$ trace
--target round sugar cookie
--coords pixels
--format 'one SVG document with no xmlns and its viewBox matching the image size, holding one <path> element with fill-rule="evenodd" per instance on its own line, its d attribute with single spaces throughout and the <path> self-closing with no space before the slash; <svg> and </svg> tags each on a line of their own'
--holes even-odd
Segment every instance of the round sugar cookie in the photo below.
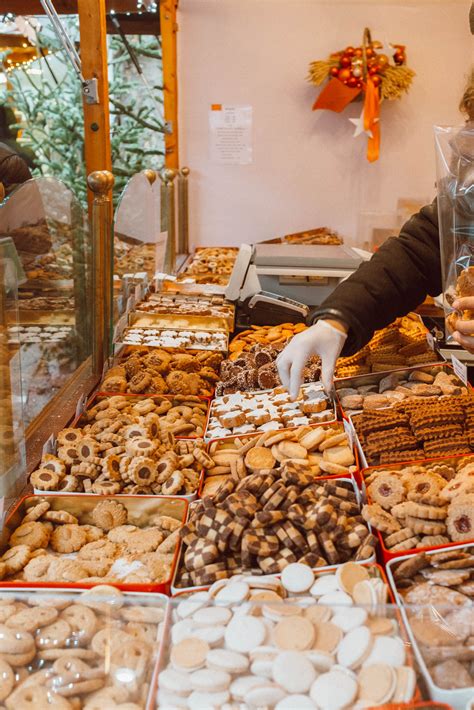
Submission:
<svg viewBox="0 0 474 710">
<path fill-rule="evenodd" d="M 204 591 L 193 593 L 189 598 L 188 598 L 178 604 L 176 611 L 179 618 L 184 619 L 190 616 L 200 609 L 208 604 L 210 597 L 209 593 Z"/>
<path fill-rule="evenodd" d="M 317 675 L 316 671 L 310 660 L 301 652 L 289 651 L 278 654 L 273 663 L 272 672 L 274 681 L 286 691 L 293 694 L 299 694 L 308 692 Z"/>
<path fill-rule="evenodd" d="M 194 628 L 189 636 L 193 638 L 197 638 L 202 640 L 209 644 L 210 647 L 214 647 L 219 646 L 222 644 L 225 634 L 225 626 L 221 626 L 217 626 L 201 627 Z"/>
<path fill-rule="evenodd" d="M 313 603 L 313 605 L 307 607 L 304 611 L 304 617 L 310 620 L 314 624 L 322 623 L 327 622 L 331 619 L 332 615 L 332 611 L 329 607 L 325 606 L 321 606 Z"/>
<path fill-rule="evenodd" d="M 231 677 L 229 673 L 219 670 L 203 669 L 193 672 L 189 679 L 193 690 L 206 693 L 216 693 L 225 691 L 229 688 L 231 681 Z"/>
<path fill-rule="evenodd" d="M 340 607 L 352 606 L 354 602 L 351 596 L 342 590 L 338 590 L 324 594 L 319 599 L 319 604 L 325 605 L 331 607 L 336 613 Z"/>
<path fill-rule="evenodd" d="M 356 698 L 358 687 L 357 681 L 339 669 L 335 669 L 321 675 L 315 680 L 311 687 L 310 694 L 311 698 L 321 710 L 342 710 L 345 708 L 350 707 Z"/>
<path fill-rule="evenodd" d="M 368 615 L 365 609 L 357 607 L 351 607 L 347 608 L 342 608 L 335 613 L 330 622 L 339 627 L 342 631 L 346 633 L 359 626 L 364 625 L 367 620 Z"/>
<path fill-rule="evenodd" d="M 255 675 L 264 677 L 269 680 L 273 680 L 273 662 L 269 659 L 263 658 L 252 661 L 250 668 L 251 672 Z"/>
<path fill-rule="evenodd" d="M 220 604 L 237 604 L 243 602 L 248 599 L 250 591 L 248 584 L 244 582 L 233 582 L 226 585 L 218 591 L 215 597 L 216 601 Z"/>
<path fill-rule="evenodd" d="M 382 663 L 372 665 L 362 668 L 358 675 L 359 691 L 359 699 L 371 702 L 375 705 L 381 705 L 389 702 L 393 695 L 397 684 L 397 675 L 395 670 L 392 666 Z"/>
<path fill-rule="evenodd" d="M 391 702 L 396 702 L 407 703 L 412 699 L 415 693 L 416 685 L 416 674 L 412 667 L 406 666 L 400 666 L 395 669 L 397 677 L 397 682 L 393 697 Z"/>
<path fill-rule="evenodd" d="M 372 635 L 367 626 L 360 626 L 348 632 L 344 637 L 340 643 L 337 650 L 337 663 L 340 665 L 350 669 L 354 669 L 360 666 L 365 659 L 367 658 L 372 646 Z M 384 657 L 379 655 L 378 660 Z"/>
<path fill-rule="evenodd" d="M 177 671 L 172 668 L 167 668 L 160 673 L 159 678 L 159 687 L 171 693 L 174 693 L 180 696 L 188 696 L 192 690 L 192 687 L 190 681 L 190 674 L 178 671 Z"/>
<path fill-rule="evenodd" d="M 173 710 L 187 710 L 188 707 L 187 702 L 187 697 L 178 695 L 170 692 L 164 689 L 159 689 L 157 695 L 157 707 L 162 708 L 167 708 L 165 707 L 173 708 Z"/>
<path fill-rule="evenodd" d="M 213 693 L 209 693 L 197 691 L 193 691 L 187 700 L 187 707 L 191 710 L 203 710 L 203 708 L 218 708 L 229 701 L 230 695 L 228 691 L 225 691 Z"/>
<path fill-rule="evenodd" d="M 247 692 L 256 687 L 266 685 L 268 680 L 264 677 L 253 675 L 247 675 L 235 679 L 230 686 L 230 691 L 233 699 L 239 702 L 242 702 Z"/>
<path fill-rule="evenodd" d="M 195 639 L 192 638 L 181 641 L 172 648 L 170 656 L 172 666 L 175 670 L 192 671 L 197 670 L 204 666 L 209 649 L 209 645 L 200 639 Z"/>
<path fill-rule="evenodd" d="M 272 707 L 282 700 L 285 696 L 285 692 L 280 688 L 278 686 L 267 681 L 267 684 L 254 687 L 245 694 L 244 699 L 245 705 L 250 708 L 263 708 Z"/>
<path fill-rule="evenodd" d="M 405 645 L 401 638 L 397 637 L 383 636 L 376 636 L 370 653 L 364 662 L 363 666 L 369 666 L 379 663 L 382 658 L 386 664 L 395 667 L 404 666 L 406 658 Z"/>
<path fill-rule="evenodd" d="M 369 579 L 369 574 L 366 568 L 361 565 L 354 562 L 347 562 L 337 569 L 336 574 L 336 579 L 341 590 L 349 594 L 352 594 L 355 585 L 359 582 L 364 581 Z"/>
<path fill-rule="evenodd" d="M 211 649 L 207 655 L 207 662 L 208 668 L 219 670 L 223 670 L 233 674 L 246 672 L 249 666 L 248 658 L 244 655 L 237 652 L 218 648 L 220 649 Z"/>
<path fill-rule="evenodd" d="M 314 574 L 309 566 L 300 563 L 291 563 L 282 570 L 281 581 L 285 589 L 290 592 L 299 594 L 308 590 L 312 587 L 314 580 Z"/>
<path fill-rule="evenodd" d="M 328 653 L 333 653 L 337 648 L 343 637 L 343 633 L 341 629 L 330 622 L 324 622 L 315 625 L 316 638 L 313 644 L 312 648 L 316 650 Z"/>
<path fill-rule="evenodd" d="M 306 651 L 305 655 L 311 662 L 318 673 L 328 672 L 335 663 L 334 656 L 330 653 L 320 650 L 313 650 Z"/>
<path fill-rule="evenodd" d="M 274 637 L 274 642 L 277 647 L 283 650 L 303 651 L 312 647 L 315 637 L 315 630 L 313 624 L 307 619 L 297 616 L 283 619 L 277 623 L 273 631 Z"/>
<path fill-rule="evenodd" d="M 264 643 L 267 632 L 266 628 L 262 621 L 254 617 L 248 616 L 239 616 L 232 619 L 227 626 L 225 633 L 225 643 L 228 649 L 242 653 L 247 653 Z"/>
<path fill-rule="evenodd" d="M 197 610 L 191 617 L 196 626 L 201 626 L 206 627 L 210 626 L 227 624 L 230 620 L 232 616 L 232 612 L 228 609 L 224 607 L 205 607 Z"/>
<path fill-rule="evenodd" d="M 315 597 L 320 597 L 331 592 L 337 591 L 339 589 L 339 585 L 335 574 L 326 574 L 317 578 L 312 586 L 310 590 L 311 595 Z"/>
<path fill-rule="evenodd" d="M 307 695 L 294 694 L 296 695 L 289 695 L 275 705 L 275 710 L 316 710 L 316 706 Z"/>
<path fill-rule="evenodd" d="M 200 639 L 194 638 L 187 638 L 172 647 L 170 657 L 171 663 L 175 670 L 191 671 L 196 670 L 204 666 L 207 655 L 210 649 L 209 645 Z"/>
</svg>

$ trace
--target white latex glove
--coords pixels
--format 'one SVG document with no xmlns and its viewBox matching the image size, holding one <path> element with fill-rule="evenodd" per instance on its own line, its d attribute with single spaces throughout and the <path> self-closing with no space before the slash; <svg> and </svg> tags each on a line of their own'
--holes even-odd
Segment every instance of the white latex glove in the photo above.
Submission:
<svg viewBox="0 0 474 710">
<path fill-rule="evenodd" d="M 276 361 L 280 378 L 283 385 L 289 392 L 292 399 L 296 400 L 302 381 L 303 370 L 310 356 L 321 356 L 321 378 L 325 391 L 329 393 L 333 387 L 333 378 L 336 362 L 341 352 L 347 337 L 347 334 L 339 330 L 324 320 L 319 320 L 316 324 L 293 337 L 285 349 L 281 352 Z"/>
</svg>

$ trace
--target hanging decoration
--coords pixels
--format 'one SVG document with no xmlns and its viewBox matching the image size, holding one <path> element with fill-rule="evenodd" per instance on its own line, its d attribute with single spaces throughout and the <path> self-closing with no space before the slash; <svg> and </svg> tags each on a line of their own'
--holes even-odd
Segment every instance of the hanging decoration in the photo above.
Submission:
<svg viewBox="0 0 474 710">
<path fill-rule="evenodd" d="M 380 147 L 380 103 L 385 99 L 391 100 L 400 98 L 403 92 L 407 92 L 416 73 L 406 66 L 406 54 L 404 45 L 372 41 L 370 30 L 365 28 L 362 46 L 355 48 L 351 46 L 331 54 L 327 60 L 314 61 L 310 65 L 308 80 L 318 87 L 327 81 L 314 103 L 313 110 L 325 109 L 340 113 L 353 101 L 363 100 L 363 107 L 359 118 L 348 120 L 355 125 L 354 137 L 364 134 L 368 137 L 367 158 L 370 162 L 378 160 Z"/>
</svg>

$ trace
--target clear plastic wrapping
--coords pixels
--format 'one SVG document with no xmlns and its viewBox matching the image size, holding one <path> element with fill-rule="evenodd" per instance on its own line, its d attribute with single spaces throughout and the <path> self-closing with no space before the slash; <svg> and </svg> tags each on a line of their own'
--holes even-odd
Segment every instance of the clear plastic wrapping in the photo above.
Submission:
<svg viewBox="0 0 474 710">
<path fill-rule="evenodd" d="M 457 311 L 453 308 L 453 303 L 457 298 L 474 297 L 474 123 L 469 123 L 461 127 L 435 127 L 435 134 L 437 165 L 438 207 L 442 276 L 447 342 L 451 342 L 457 319 L 474 320 L 474 309 L 464 309 Z"/>
</svg>

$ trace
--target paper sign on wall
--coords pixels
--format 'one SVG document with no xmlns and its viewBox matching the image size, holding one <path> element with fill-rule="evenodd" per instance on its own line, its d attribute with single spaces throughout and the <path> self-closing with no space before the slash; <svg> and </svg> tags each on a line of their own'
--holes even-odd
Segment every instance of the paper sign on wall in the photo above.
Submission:
<svg viewBox="0 0 474 710">
<path fill-rule="evenodd" d="M 210 159 L 212 163 L 230 165 L 246 165 L 252 163 L 252 132 L 253 110 L 251 106 L 241 106 L 218 104 L 212 104 L 209 113 L 210 143 Z"/>
</svg>

